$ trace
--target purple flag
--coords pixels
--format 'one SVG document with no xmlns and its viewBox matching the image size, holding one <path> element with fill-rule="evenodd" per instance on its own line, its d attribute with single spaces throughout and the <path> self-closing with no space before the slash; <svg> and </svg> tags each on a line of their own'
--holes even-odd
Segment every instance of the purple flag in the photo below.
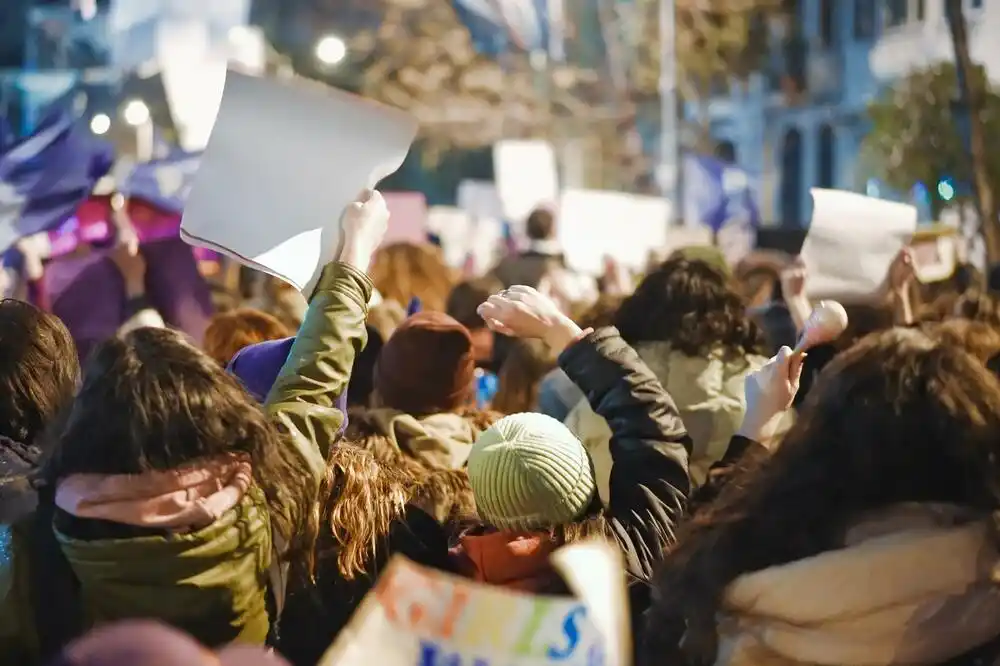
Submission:
<svg viewBox="0 0 1000 666">
<path fill-rule="evenodd" d="M 84 359 L 95 345 L 114 335 L 125 319 L 124 283 L 118 270 L 103 253 L 95 251 L 83 256 L 66 256 L 52 260 L 46 267 L 43 284 L 52 312 L 64 322 L 75 341 L 80 358 Z"/>
<path fill-rule="evenodd" d="M 96 181 L 110 169 L 112 148 L 108 143 L 98 139 L 78 123 L 70 110 L 48 114 L 33 134 L 6 150 L 0 157 L 0 251 L 4 251 L 21 238 L 54 228 L 74 214 L 80 203 L 88 197 Z"/>
<path fill-rule="evenodd" d="M 183 331 L 194 339 L 197 344 L 201 344 L 205 329 L 214 312 L 209 288 L 200 274 L 191 247 L 178 238 L 171 238 L 148 243 L 141 246 L 147 265 L 146 285 L 150 302 L 160 313 L 168 325 Z"/>
<path fill-rule="evenodd" d="M 133 199 L 140 199 L 167 212 L 181 215 L 200 163 L 201 153 L 191 153 L 177 152 L 162 159 L 136 165 L 120 188 L 121 194 Z"/>
<path fill-rule="evenodd" d="M 74 255 L 56 258 L 48 263 L 43 280 L 43 288 L 53 313 L 63 320 L 75 340 L 81 359 L 85 357 L 95 345 L 112 336 L 125 321 L 125 290 L 121 275 L 105 251 L 96 250 L 82 256 Z M 142 250 L 147 266 L 146 287 L 150 304 L 157 309 L 167 324 L 184 332 L 200 344 L 207 324 L 213 313 L 209 289 L 199 273 L 191 248 L 178 238 L 143 244 Z"/>
</svg>

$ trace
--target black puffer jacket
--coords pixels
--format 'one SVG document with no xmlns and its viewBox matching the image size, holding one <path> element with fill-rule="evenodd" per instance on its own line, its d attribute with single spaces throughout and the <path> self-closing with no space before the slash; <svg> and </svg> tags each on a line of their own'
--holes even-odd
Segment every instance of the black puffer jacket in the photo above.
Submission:
<svg viewBox="0 0 1000 666">
<path fill-rule="evenodd" d="M 691 441 L 674 402 L 653 373 L 613 327 L 606 327 L 590 333 L 563 352 L 558 359 L 558 365 L 583 393 L 594 411 L 605 419 L 612 434 L 609 444 L 612 466 L 608 503 L 603 513 L 625 559 L 633 632 L 640 628 L 642 615 L 650 603 L 650 582 L 654 570 L 674 542 L 676 529 L 686 514 L 691 485 L 688 469 Z"/>
</svg>

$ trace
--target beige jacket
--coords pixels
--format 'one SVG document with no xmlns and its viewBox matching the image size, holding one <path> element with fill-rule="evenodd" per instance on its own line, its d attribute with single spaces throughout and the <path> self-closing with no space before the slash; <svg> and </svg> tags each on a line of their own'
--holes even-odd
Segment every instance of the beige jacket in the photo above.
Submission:
<svg viewBox="0 0 1000 666">
<path fill-rule="evenodd" d="M 741 576 L 726 591 L 718 625 L 720 640 L 716 666 L 768 666 L 833 665 L 876 666 L 937 664 L 958 657 L 1000 635 L 1000 589 L 991 577 L 1000 559 L 987 517 L 980 519 L 955 506 L 907 503 L 872 516 L 849 531 L 844 548 Z"/>
<path fill-rule="evenodd" d="M 711 465 L 723 456 L 730 440 L 741 424 L 746 407 L 744 395 L 744 379 L 748 373 L 761 367 L 768 360 L 761 356 L 751 356 L 736 360 L 725 360 L 720 350 L 706 358 L 687 356 L 671 349 L 668 343 L 655 342 L 637 345 L 637 352 L 658 378 L 676 403 L 685 426 L 693 442 L 693 449 L 690 459 L 691 480 L 697 484 L 703 483 Z M 584 442 L 594 461 L 601 497 L 607 502 L 611 465 L 608 449 L 611 433 L 606 422 L 592 410 L 584 398 L 570 412 L 564 423 Z M 783 433 L 793 416 L 788 414 L 778 431 Z"/>
</svg>

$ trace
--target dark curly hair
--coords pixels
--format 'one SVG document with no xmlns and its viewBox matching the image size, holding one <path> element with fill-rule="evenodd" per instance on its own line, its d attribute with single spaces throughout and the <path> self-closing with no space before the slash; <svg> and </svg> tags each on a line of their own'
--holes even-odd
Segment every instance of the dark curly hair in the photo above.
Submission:
<svg viewBox="0 0 1000 666">
<path fill-rule="evenodd" d="M 625 340 L 634 346 L 641 342 L 668 341 L 673 348 L 689 356 L 702 356 L 720 347 L 728 354 L 735 356 L 764 352 L 764 339 L 761 330 L 746 314 L 746 304 L 727 275 L 707 261 L 674 256 L 646 275 L 634 293 L 623 302 L 615 318 L 615 325 Z"/>
<path fill-rule="evenodd" d="M 728 586 L 740 575 L 802 559 L 842 546 L 846 530 L 865 512 L 903 502 L 948 502 L 987 512 L 1000 508 L 1000 383 L 978 360 L 958 346 L 939 344 L 916 329 L 894 329 L 868 336 L 833 360 L 822 372 L 796 422 L 772 457 L 737 470 L 717 501 L 695 515 L 680 531 L 677 547 L 666 557 L 654 579 L 653 602 L 648 613 L 643 652 L 660 663 L 713 663 L 718 646 L 715 616 Z"/>
</svg>

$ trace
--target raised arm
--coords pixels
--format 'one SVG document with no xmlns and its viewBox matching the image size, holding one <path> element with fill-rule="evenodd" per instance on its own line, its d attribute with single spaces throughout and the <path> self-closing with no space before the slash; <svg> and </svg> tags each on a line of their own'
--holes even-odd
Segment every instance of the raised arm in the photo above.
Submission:
<svg viewBox="0 0 1000 666">
<path fill-rule="evenodd" d="M 337 406 L 337 398 L 346 392 L 354 361 L 367 342 L 365 322 L 373 286 L 365 271 L 384 234 L 389 215 L 381 196 L 376 191 L 368 198 L 350 205 L 343 215 L 344 246 L 337 260 L 325 267 L 311 297 L 306 315 L 286 360 L 265 401 L 265 407 L 282 430 L 290 436 L 302 452 L 310 471 L 319 479 L 324 475 L 326 457 L 339 435 L 345 416 Z"/>
<path fill-rule="evenodd" d="M 612 463 L 607 515 L 625 552 L 628 571 L 647 580 L 667 547 L 673 543 L 675 529 L 684 516 L 691 485 L 687 464 L 691 441 L 674 402 L 655 376 L 612 326 L 586 333 L 559 356 L 559 365 L 584 393 L 593 411 L 605 419 L 611 432 L 609 447 Z"/>
<path fill-rule="evenodd" d="M 560 353 L 559 365 L 584 394 L 595 412 L 605 419 L 612 433 L 609 447 L 613 463 L 606 516 L 626 558 L 627 569 L 635 577 L 648 580 L 666 548 L 672 543 L 675 527 L 682 518 L 690 488 L 688 453 L 691 443 L 674 403 L 655 376 L 613 327 L 585 332 L 559 311 L 557 305 L 532 288 L 516 286 L 491 297 L 479 310 L 490 328 L 509 335 L 543 338 L 554 352 Z"/>
</svg>

